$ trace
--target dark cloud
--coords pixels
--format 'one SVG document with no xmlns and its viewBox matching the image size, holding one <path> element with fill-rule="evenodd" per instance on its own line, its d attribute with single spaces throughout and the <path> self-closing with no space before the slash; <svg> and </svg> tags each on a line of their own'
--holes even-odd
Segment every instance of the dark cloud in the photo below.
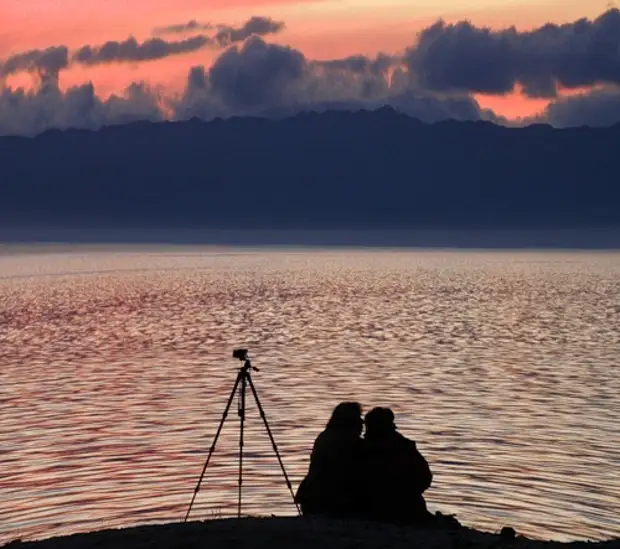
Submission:
<svg viewBox="0 0 620 549">
<path fill-rule="evenodd" d="M 197 33 L 214 30 L 217 32 L 212 36 L 214 43 L 220 47 L 227 47 L 233 44 L 241 42 L 252 36 L 264 36 L 277 33 L 285 28 L 284 22 L 277 21 L 269 17 L 259 16 L 253 16 L 240 27 L 235 27 L 230 25 L 220 24 L 202 23 L 196 20 L 191 20 L 185 23 L 171 25 L 154 29 L 153 34 L 158 35 L 168 34 Z"/>
<path fill-rule="evenodd" d="M 252 36 L 263 36 L 280 32 L 285 27 L 284 22 L 276 21 L 268 17 L 253 16 L 245 24 L 237 28 L 228 26 L 220 25 L 214 39 L 221 47 L 226 47 L 235 43 L 241 42 Z"/>
<path fill-rule="evenodd" d="M 309 110 L 320 111 L 331 109 L 357 110 L 362 109 L 375 109 L 387 105 L 427 122 L 449 119 L 468 120 L 493 119 L 493 114 L 482 112 L 474 99 L 464 94 L 440 97 L 421 90 L 407 87 L 407 79 L 390 78 L 389 70 L 392 66 L 389 56 L 381 55 L 371 59 L 360 56 L 327 62 L 315 62 L 307 60 L 302 53 L 291 48 L 266 43 L 259 38 L 253 38 L 240 47 L 232 47 L 223 54 L 209 70 L 195 66 L 190 72 L 185 93 L 174 106 L 175 118 L 184 119 L 195 117 L 209 119 L 218 116 L 240 115 L 286 116 Z"/>
<path fill-rule="evenodd" d="M 72 60 L 78 63 L 89 65 L 118 62 L 136 62 L 151 61 L 197 51 L 207 46 L 224 47 L 243 41 L 253 36 L 260 36 L 278 32 L 284 28 L 284 24 L 265 17 L 253 17 L 239 28 L 221 25 L 216 26 L 220 30 L 212 37 L 205 34 L 200 34 L 177 41 L 171 41 L 160 38 L 152 38 L 140 43 L 133 36 L 122 42 L 109 41 L 100 46 L 84 46 L 74 53 Z M 215 27 L 191 21 L 183 25 L 173 25 L 167 28 L 168 32 L 181 32 Z"/>
<path fill-rule="evenodd" d="M 68 48 L 64 46 L 52 47 L 42 50 L 33 50 L 13 55 L 0 64 L 0 76 L 7 76 L 21 72 L 27 72 L 36 73 L 42 76 L 53 75 L 58 75 L 59 71 L 67 67 L 69 63 L 69 59 Z"/>
<path fill-rule="evenodd" d="M 288 112 L 302 107 L 339 104 L 355 104 L 359 101 L 380 101 L 397 90 L 390 87 L 387 72 L 378 68 L 389 65 L 382 56 L 372 59 L 359 57 L 327 62 L 308 61 L 302 53 L 289 47 L 266 43 L 258 37 L 252 37 L 241 46 L 233 46 L 223 53 L 208 71 L 203 68 L 193 68 L 180 110 L 203 116 L 212 111 L 215 104 L 223 113 L 238 114 L 257 114 L 275 109 Z"/>
<path fill-rule="evenodd" d="M 470 96 L 439 97 L 427 92 L 411 90 L 391 97 L 387 103 L 399 111 L 426 122 L 434 122 L 448 119 L 461 121 L 484 120 L 498 120 L 492 112 L 482 112 L 477 102 Z"/>
<path fill-rule="evenodd" d="M 70 56 L 67 46 L 50 47 L 44 50 L 33 50 L 16 54 L 0 63 L 0 79 L 21 72 L 38 73 L 41 78 L 58 77 L 59 71 L 68 68 L 71 62 L 91 66 L 109 63 L 132 63 L 159 60 L 172 56 L 194 52 L 206 47 L 226 47 L 245 40 L 253 36 L 262 36 L 279 32 L 284 28 L 284 24 L 267 17 L 256 16 L 251 18 L 240 27 L 221 25 L 216 26 L 194 20 L 188 22 L 155 29 L 157 34 L 204 31 L 218 29 L 214 36 L 200 33 L 181 40 L 168 40 L 157 37 L 140 42 L 132 36 L 123 41 L 108 41 L 101 45 L 86 45 L 80 48 Z"/>
<path fill-rule="evenodd" d="M 306 69 L 306 60 L 302 53 L 289 47 L 266 43 L 257 36 L 246 41 L 241 48 L 231 47 L 220 56 L 209 70 L 209 78 L 212 94 L 223 104 L 231 108 L 254 108 L 287 102 L 296 92 L 296 86 L 302 82 Z"/>
<path fill-rule="evenodd" d="M 447 25 L 443 22 L 439 22 L 421 32 L 418 45 L 408 50 L 406 60 L 409 70 L 413 73 L 423 87 L 434 90 L 457 90 L 496 93 L 505 93 L 513 88 L 515 81 L 512 58 L 513 54 L 513 46 L 511 38 L 513 31 L 499 33 L 486 29 L 478 29 L 466 21 L 455 25 Z"/>
<path fill-rule="evenodd" d="M 558 86 L 569 88 L 585 87 L 603 83 L 620 83 L 620 9 L 610 9 L 595 20 L 583 19 L 563 25 L 548 24 L 532 31 L 519 32 L 514 28 L 496 31 L 486 28 L 478 28 L 467 22 L 448 25 L 441 21 L 421 32 L 418 43 L 407 51 L 405 59 L 411 74 L 421 86 L 438 91 L 456 90 L 489 93 L 508 93 L 520 82 L 528 95 L 535 97 L 554 97 Z"/>
<path fill-rule="evenodd" d="M 190 32 L 199 32 L 213 30 L 215 26 L 210 23 L 202 23 L 195 20 L 191 20 L 187 22 L 179 24 L 172 24 L 167 26 L 155 28 L 152 33 L 156 35 L 171 34 L 180 34 Z"/>
<path fill-rule="evenodd" d="M 407 87 L 400 84 L 406 84 L 406 80 L 390 79 L 390 71 L 397 69 L 401 63 L 399 59 L 383 54 L 379 54 L 373 58 L 361 55 L 351 56 L 344 58 L 325 61 L 310 61 L 314 77 L 314 92 L 320 96 L 326 95 L 340 99 L 352 94 L 357 97 L 370 100 L 387 95 L 392 95 Z"/>
<path fill-rule="evenodd" d="M 35 135 L 51 128 L 65 129 L 70 128 L 96 129 L 106 125 L 143 120 L 159 121 L 164 119 L 162 107 L 162 100 L 155 91 L 144 84 L 132 84 L 121 95 L 113 95 L 104 101 L 98 97 L 92 84 L 87 84 L 61 91 L 57 83 L 52 82 L 32 91 L 4 89 L 0 93 L 0 135 Z"/>
<path fill-rule="evenodd" d="M 173 108 L 174 114 L 173 118 L 185 120 L 195 117 L 202 119 L 208 120 L 219 114 L 224 114 L 221 103 L 216 100 L 212 97 L 208 73 L 202 65 L 190 68 L 185 89 L 181 99 L 176 101 Z"/>
<path fill-rule="evenodd" d="M 364 73 L 380 74 L 390 69 L 397 61 L 392 57 L 385 54 L 379 54 L 373 59 L 363 55 L 358 55 L 350 56 L 345 58 L 325 61 L 316 62 L 314 63 L 327 69 L 348 71 L 359 74 Z"/>
<path fill-rule="evenodd" d="M 165 27 L 160 27 L 153 30 L 154 35 L 173 34 L 179 34 L 191 32 L 200 33 L 207 31 L 216 30 L 215 34 L 211 35 L 213 44 L 219 47 L 227 47 L 236 43 L 242 42 L 252 36 L 264 36 L 277 33 L 285 28 L 285 24 L 280 21 L 276 21 L 269 17 L 255 16 L 249 19 L 241 27 L 236 27 L 222 24 L 214 25 L 210 23 L 202 23 L 195 20 L 180 24 L 175 24 Z"/>
<path fill-rule="evenodd" d="M 556 127 L 595 126 L 609 126 L 620 122 L 620 89 L 600 89 L 575 96 L 562 98 L 551 103 L 545 111 L 542 120 Z"/>
<path fill-rule="evenodd" d="M 346 110 L 375 109 L 387 105 L 428 122 L 453 118 L 460 120 L 477 120 L 488 117 L 471 97 L 463 94 L 440 97 L 422 90 L 409 87 L 407 78 L 390 77 L 386 58 L 350 58 L 325 64 L 310 61 L 300 52 L 292 48 L 268 43 L 257 37 L 252 37 L 241 46 L 230 46 L 208 70 L 203 67 L 194 67 L 189 72 L 184 92 L 179 98 L 167 97 L 143 84 L 133 84 L 122 94 L 103 101 L 96 96 L 92 85 L 78 87 L 62 93 L 57 85 L 31 92 L 6 89 L 0 96 L 0 134 L 17 133 L 32 135 L 53 127 L 98 128 L 105 125 L 134 120 L 184 119 L 198 117 L 205 120 L 236 115 L 284 116 L 310 110 L 342 109 Z"/>
<path fill-rule="evenodd" d="M 179 41 L 169 41 L 159 38 L 152 38 L 140 43 L 133 36 L 122 42 L 114 41 L 109 41 L 100 46 L 85 46 L 76 51 L 72 58 L 74 62 L 91 66 L 100 64 L 118 62 L 132 62 L 151 61 L 165 58 L 171 56 L 193 52 L 213 43 L 210 37 L 203 35 L 198 35 Z"/>
</svg>

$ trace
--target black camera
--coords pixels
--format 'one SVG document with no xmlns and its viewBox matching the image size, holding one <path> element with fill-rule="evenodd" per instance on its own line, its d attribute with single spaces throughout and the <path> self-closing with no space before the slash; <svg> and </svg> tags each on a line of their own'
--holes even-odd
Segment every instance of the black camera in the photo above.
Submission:
<svg viewBox="0 0 620 549">
<path fill-rule="evenodd" d="M 247 356 L 248 350 L 246 349 L 235 349 L 232 354 L 233 358 L 236 358 L 242 361 L 243 361 L 247 360 Z"/>
</svg>

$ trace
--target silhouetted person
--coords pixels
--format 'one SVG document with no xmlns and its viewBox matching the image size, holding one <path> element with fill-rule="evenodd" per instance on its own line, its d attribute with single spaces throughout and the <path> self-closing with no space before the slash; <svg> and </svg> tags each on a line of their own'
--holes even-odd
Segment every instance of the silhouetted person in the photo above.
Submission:
<svg viewBox="0 0 620 549">
<path fill-rule="evenodd" d="M 423 523 L 429 521 L 432 516 L 427 510 L 423 493 L 432 483 L 432 474 L 428 463 L 418 450 L 415 443 L 398 432 L 394 423 L 394 413 L 388 408 L 375 408 L 366 415 L 366 433 L 364 438 L 366 471 L 365 477 L 368 505 L 368 519 L 403 524 Z"/>
<path fill-rule="evenodd" d="M 361 404 L 354 402 L 343 402 L 336 406 L 324 431 L 317 437 L 312 450 L 308 473 L 300 485 L 296 497 L 304 515 L 324 515 L 333 517 L 348 518 L 360 517 L 363 507 L 362 496 L 362 468 L 364 464 L 362 460 L 363 442 L 361 438 L 363 424 Z"/>
</svg>

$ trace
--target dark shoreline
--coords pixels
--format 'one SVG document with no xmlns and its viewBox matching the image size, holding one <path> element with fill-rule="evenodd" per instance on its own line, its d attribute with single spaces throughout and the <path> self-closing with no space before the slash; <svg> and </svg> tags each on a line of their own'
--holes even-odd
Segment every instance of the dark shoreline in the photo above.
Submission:
<svg viewBox="0 0 620 549">
<path fill-rule="evenodd" d="M 323 549 L 389 549 L 393 548 L 474 549 L 500 548 L 537 549 L 553 547 L 620 549 L 620 538 L 606 541 L 580 541 L 566 542 L 533 540 L 519 535 L 515 537 L 495 533 L 483 532 L 462 526 L 450 529 L 397 527 L 372 523 L 290 517 L 286 518 L 259 518 L 225 519 L 163 524 L 104 530 L 33 541 L 14 540 L 1 547 L 27 549 L 75 549 L 89 547 L 101 549 L 119 549 L 142 548 L 156 549 L 214 547 L 221 549 L 243 548 L 304 549 L 319 547 Z"/>
<path fill-rule="evenodd" d="M 117 227 L 85 228 L 53 227 L 0 227 L 0 244 L 4 247 L 31 246 L 200 246 L 263 248 L 322 248 L 331 249 L 348 248 L 373 249 L 382 248 L 405 249 L 409 248 L 430 249 L 493 250 L 582 250 L 603 251 L 620 249 L 620 228 L 522 229 L 406 229 L 399 230 L 375 229 L 233 229 L 197 228 L 192 229 Z"/>
</svg>

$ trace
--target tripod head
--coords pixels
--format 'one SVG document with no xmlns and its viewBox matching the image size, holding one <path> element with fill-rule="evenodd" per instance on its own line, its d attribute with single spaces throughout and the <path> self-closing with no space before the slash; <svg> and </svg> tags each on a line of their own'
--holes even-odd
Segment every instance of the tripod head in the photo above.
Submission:
<svg viewBox="0 0 620 549">
<path fill-rule="evenodd" d="M 247 371 L 247 370 L 251 369 L 255 371 L 259 371 L 260 370 L 252 365 L 247 355 L 248 353 L 248 349 L 244 349 L 238 348 L 240 349 L 234 349 L 232 355 L 233 358 L 236 358 L 244 362 L 243 369 Z"/>
</svg>

